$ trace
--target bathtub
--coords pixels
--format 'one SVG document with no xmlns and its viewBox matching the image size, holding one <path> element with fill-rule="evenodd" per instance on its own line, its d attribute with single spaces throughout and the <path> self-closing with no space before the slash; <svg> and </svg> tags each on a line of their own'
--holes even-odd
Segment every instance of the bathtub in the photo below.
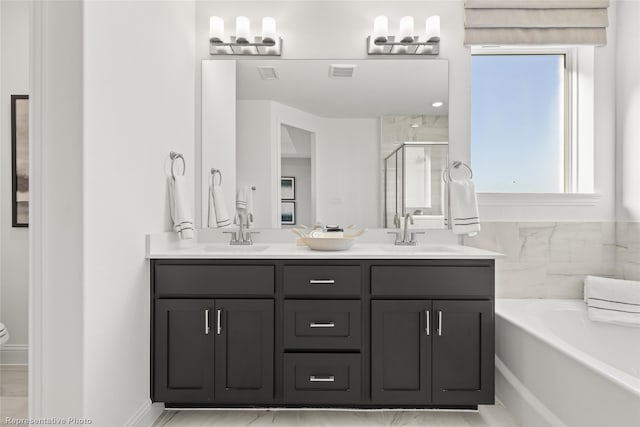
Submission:
<svg viewBox="0 0 640 427">
<path fill-rule="evenodd" d="M 580 300 L 552 300 L 498 299 L 496 303 L 496 395 L 520 423 L 524 427 L 554 426 L 587 427 L 640 427 L 640 329 L 588 321 L 585 303 Z"/>
</svg>

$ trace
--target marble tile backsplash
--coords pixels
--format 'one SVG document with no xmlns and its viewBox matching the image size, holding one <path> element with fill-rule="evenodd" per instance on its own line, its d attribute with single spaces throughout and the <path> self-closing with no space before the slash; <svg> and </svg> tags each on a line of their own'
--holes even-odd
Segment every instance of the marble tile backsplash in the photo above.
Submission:
<svg viewBox="0 0 640 427">
<path fill-rule="evenodd" d="M 583 298 L 583 278 L 588 275 L 631 278 L 640 272 L 640 226 L 627 225 L 624 231 L 613 222 L 482 222 L 482 232 L 474 238 L 465 237 L 464 244 L 471 246 L 503 253 L 505 257 L 496 260 L 496 297 L 503 298 Z M 621 234 L 628 240 L 623 242 Z"/>
<path fill-rule="evenodd" d="M 616 229 L 616 273 L 618 277 L 630 280 L 640 280 L 640 222 L 618 222 Z"/>
</svg>

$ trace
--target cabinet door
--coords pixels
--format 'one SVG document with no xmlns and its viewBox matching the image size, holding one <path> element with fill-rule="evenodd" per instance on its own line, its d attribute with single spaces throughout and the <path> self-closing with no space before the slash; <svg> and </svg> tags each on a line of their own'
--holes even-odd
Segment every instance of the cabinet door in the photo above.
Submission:
<svg viewBox="0 0 640 427">
<path fill-rule="evenodd" d="M 494 403 L 494 348 L 493 301 L 434 301 L 433 305 L 435 317 L 435 332 L 433 336 L 433 399 L 435 404 L 465 404 Z"/>
<path fill-rule="evenodd" d="M 187 403 L 210 402 L 213 396 L 214 368 L 214 334 L 207 321 L 213 310 L 213 300 L 192 300 L 170 299 L 156 301 L 155 308 L 154 339 L 153 400 L 172 403 Z"/>
<path fill-rule="evenodd" d="M 216 300 L 215 314 L 216 320 L 216 346 L 215 350 L 216 358 L 215 401 L 241 404 L 248 403 L 268 403 L 273 401 L 274 363 L 274 300 Z"/>
<path fill-rule="evenodd" d="M 431 320 L 431 301 L 421 300 L 402 301 L 388 300 L 372 301 L 371 343 L 372 347 L 372 401 L 377 404 L 396 404 L 400 405 L 419 404 L 428 404 L 431 399 Z"/>
</svg>

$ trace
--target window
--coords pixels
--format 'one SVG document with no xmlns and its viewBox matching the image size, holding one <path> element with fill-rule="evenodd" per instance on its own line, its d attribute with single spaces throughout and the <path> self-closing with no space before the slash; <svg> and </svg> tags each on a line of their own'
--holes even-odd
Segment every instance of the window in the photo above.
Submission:
<svg viewBox="0 0 640 427">
<path fill-rule="evenodd" d="M 577 191 L 577 178 L 574 174 L 577 159 L 576 150 L 572 141 L 572 57 L 570 51 L 547 51 L 530 53 L 474 53 L 472 57 L 471 88 L 471 158 L 476 188 L 479 192 L 500 193 L 560 193 Z"/>
</svg>

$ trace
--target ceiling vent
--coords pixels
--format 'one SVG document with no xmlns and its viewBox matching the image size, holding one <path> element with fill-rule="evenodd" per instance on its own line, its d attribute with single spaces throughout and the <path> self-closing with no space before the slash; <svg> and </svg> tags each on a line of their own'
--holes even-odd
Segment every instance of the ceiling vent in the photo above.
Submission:
<svg viewBox="0 0 640 427">
<path fill-rule="evenodd" d="M 356 65 L 346 64 L 330 64 L 330 78 L 352 78 L 355 72 Z"/>
<path fill-rule="evenodd" d="M 278 76 L 275 68 L 271 66 L 258 66 L 257 68 L 259 72 L 262 79 L 265 80 L 278 80 L 279 78 Z"/>
</svg>

